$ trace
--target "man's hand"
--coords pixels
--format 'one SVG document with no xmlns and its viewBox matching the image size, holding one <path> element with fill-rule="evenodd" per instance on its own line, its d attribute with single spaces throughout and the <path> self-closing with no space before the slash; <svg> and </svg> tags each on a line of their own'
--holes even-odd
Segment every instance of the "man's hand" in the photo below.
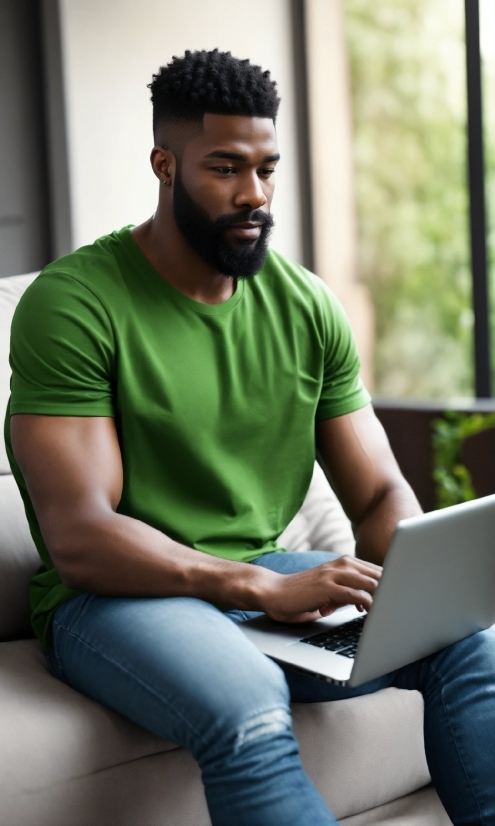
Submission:
<svg viewBox="0 0 495 826">
<path fill-rule="evenodd" d="M 373 596 L 380 580 L 382 570 L 379 566 L 348 556 L 344 556 L 336 560 L 297 574 L 285 575 L 277 575 L 268 585 L 268 591 L 261 601 L 264 612 L 273 619 L 284 622 L 303 622 L 312 621 L 329 615 L 344 605 L 353 604 L 360 610 L 370 610 Z"/>
</svg>

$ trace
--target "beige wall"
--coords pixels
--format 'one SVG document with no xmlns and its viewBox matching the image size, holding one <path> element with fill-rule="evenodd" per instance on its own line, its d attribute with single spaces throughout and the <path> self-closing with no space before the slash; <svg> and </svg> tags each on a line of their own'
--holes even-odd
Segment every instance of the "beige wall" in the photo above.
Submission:
<svg viewBox="0 0 495 826">
<path fill-rule="evenodd" d="M 186 49 L 220 48 L 242 58 L 247 57 L 271 71 L 279 86 L 283 100 L 278 125 L 279 142 L 282 159 L 277 175 L 277 190 L 273 206 L 276 222 L 273 245 L 288 256 L 301 260 L 301 251 L 291 29 L 289 0 L 251 0 L 247 4 L 236 0 L 112 0 L 60 0 L 65 91 L 67 107 L 70 180 L 75 246 L 90 242 L 100 235 L 129 223 L 142 222 L 153 212 L 157 197 L 157 184 L 149 166 L 149 154 L 152 146 L 151 109 L 147 84 L 158 67 Z"/>
<path fill-rule="evenodd" d="M 315 262 L 316 271 L 334 291 L 342 303 L 350 319 L 357 341 L 362 363 L 362 375 L 369 389 L 373 390 L 373 374 L 372 359 L 374 334 L 373 309 L 365 287 L 357 281 L 356 262 L 356 248 L 357 242 L 353 174 L 351 99 L 344 24 L 344 0 L 306 0 L 306 12 L 310 129 L 310 150 L 312 174 Z"/>
</svg>

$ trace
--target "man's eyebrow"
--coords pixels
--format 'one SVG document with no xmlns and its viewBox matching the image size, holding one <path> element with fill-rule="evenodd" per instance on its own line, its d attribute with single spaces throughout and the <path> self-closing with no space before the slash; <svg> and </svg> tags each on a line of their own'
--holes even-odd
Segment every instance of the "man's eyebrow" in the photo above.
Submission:
<svg viewBox="0 0 495 826">
<path fill-rule="evenodd" d="M 246 162 L 247 160 L 247 156 L 240 153 L 231 152 L 224 150 L 215 150 L 205 156 L 207 158 L 217 158 L 237 161 Z M 280 159 L 280 153 L 276 153 L 265 157 L 262 161 L 264 163 L 275 162 Z"/>
</svg>

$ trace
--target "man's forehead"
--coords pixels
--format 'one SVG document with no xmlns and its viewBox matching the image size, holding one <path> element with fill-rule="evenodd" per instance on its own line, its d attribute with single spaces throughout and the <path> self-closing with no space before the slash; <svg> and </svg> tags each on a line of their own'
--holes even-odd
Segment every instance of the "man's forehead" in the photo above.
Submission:
<svg viewBox="0 0 495 826">
<path fill-rule="evenodd" d="M 205 114 L 203 121 L 203 127 L 201 133 L 193 137 L 186 148 L 196 155 L 219 158 L 234 155 L 243 156 L 247 158 L 255 154 L 265 160 L 269 158 L 273 160 L 278 160 L 278 151 L 276 131 L 272 120 L 268 118 L 259 118 L 235 115 L 227 115 Z"/>
</svg>

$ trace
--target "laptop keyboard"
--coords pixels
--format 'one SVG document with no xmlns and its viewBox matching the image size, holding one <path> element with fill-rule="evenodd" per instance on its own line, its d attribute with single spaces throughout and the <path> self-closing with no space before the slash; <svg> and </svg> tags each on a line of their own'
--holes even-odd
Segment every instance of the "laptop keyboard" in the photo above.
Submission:
<svg viewBox="0 0 495 826">
<path fill-rule="evenodd" d="M 355 656 L 360 637 L 364 626 L 366 615 L 353 620 L 336 627 L 306 638 L 300 641 L 338 654 L 353 659 Z"/>
</svg>

